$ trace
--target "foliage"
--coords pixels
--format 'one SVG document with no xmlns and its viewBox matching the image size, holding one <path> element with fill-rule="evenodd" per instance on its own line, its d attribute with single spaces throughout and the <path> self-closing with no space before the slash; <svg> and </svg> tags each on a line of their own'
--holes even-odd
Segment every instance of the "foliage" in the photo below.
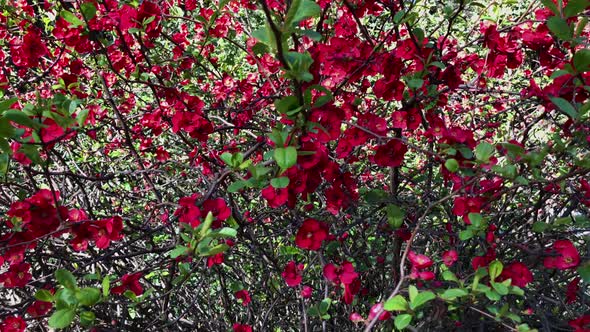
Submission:
<svg viewBox="0 0 590 332">
<path fill-rule="evenodd" d="M 590 263 L 588 240 L 590 197 L 590 34 L 587 16 L 589 0 L 483 3 L 472 0 L 320 0 L 30 1 L 0 1 L 0 269 L 0 331 L 61 329 L 183 331 L 449 330 L 514 331 L 588 330 Z"/>
</svg>

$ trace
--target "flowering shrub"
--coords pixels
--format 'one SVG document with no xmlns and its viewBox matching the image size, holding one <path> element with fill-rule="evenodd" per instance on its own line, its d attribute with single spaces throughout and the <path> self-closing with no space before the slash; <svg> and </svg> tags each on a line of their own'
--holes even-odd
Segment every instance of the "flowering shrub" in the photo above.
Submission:
<svg viewBox="0 0 590 332">
<path fill-rule="evenodd" d="M 589 331 L 590 123 L 590 36 L 588 0 L 511 2 L 368 0 L 256 0 L 29 1 L 3 1 L 0 16 L 0 262 L 0 332 L 57 329 L 180 331 L 341 331 L 366 330 Z"/>
</svg>

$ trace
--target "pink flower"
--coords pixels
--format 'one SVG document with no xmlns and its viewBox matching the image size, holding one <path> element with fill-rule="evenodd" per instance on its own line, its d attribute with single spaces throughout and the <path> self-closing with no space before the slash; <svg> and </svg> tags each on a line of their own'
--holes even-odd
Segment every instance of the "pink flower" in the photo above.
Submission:
<svg viewBox="0 0 590 332">
<path fill-rule="evenodd" d="M 458 259 L 458 255 L 456 251 L 454 250 L 448 250 L 450 251 L 445 251 L 442 255 L 442 259 L 444 264 L 448 267 L 451 267 Z"/>
</svg>

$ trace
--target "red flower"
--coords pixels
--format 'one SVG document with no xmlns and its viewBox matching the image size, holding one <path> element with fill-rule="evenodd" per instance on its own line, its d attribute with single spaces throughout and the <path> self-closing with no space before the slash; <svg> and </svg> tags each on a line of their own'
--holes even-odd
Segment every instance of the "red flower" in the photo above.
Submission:
<svg viewBox="0 0 590 332">
<path fill-rule="evenodd" d="M 136 296 L 143 294 L 143 288 L 139 282 L 139 280 L 143 275 L 139 272 L 131 274 L 125 274 L 121 279 L 121 285 L 111 289 L 111 293 L 116 294 L 121 294 L 130 289 Z"/>
<path fill-rule="evenodd" d="M 569 284 L 568 282 L 566 293 L 566 303 L 569 304 L 573 303 L 577 300 L 578 294 L 579 289 L 580 291 L 579 283 L 581 279 L 579 277 L 575 277 Z"/>
<path fill-rule="evenodd" d="M 313 288 L 310 287 L 310 286 L 304 285 L 300 293 L 301 297 L 304 298 L 311 298 L 311 297 L 313 293 Z"/>
<path fill-rule="evenodd" d="M 502 272 L 498 279 L 500 281 L 511 279 L 511 284 L 515 286 L 521 287 L 525 287 L 529 283 L 533 281 L 533 276 L 529 269 L 523 264 L 519 262 L 514 262 L 504 267 Z"/>
<path fill-rule="evenodd" d="M 448 250 L 450 251 L 445 251 L 442 255 L 442 259 L 444 264 L 448 267 L 452 266 L 458 259 L 458 255 L 456 251 L 454 250 Z"/>
<path fill-rule="evenodd" d="M 219 253 L 219 254 L 214 255 L 207 258 L 207 267 L 210 268 L 214 265 L 219 265 L 223 263 L 224 261 L 224 257 L 223 253 Z"/>
<path fill-rule="evenodd" d="M 189 224 L 193 229 L 199 226 L 201 222 L 201 213 L 200 209 L 196 206 L 197 194 L 193 194 L 192 196 L 188 197 L 184 197 L 180 198 L 179 203 L 180 207 L 173 214 L 178 217 L 179 222 L 182 223 Z"/>
<path fill-rule="evenodd" d="M 233 323 L 233 331 L 236 332 L 253 332 L 252 327 L 246 324 Z"/>
<path fill-rule="evenodd" d="M 276 188 L 269 186 L 261 191 L 262 197 L 266 199 L 270 207 L 277 208 L 286 203 L 289 197 L 287 188 Z"/>
<path fill-rule="evenodd" d="M 52 309 L 53 305 L 51 302 L 38 301 L 34 301 L 31 306 L 30 305 L 27 309 L 27 313 L 34 317 L 37 317 L 42 316 L 46 314 Z"/>
<path fill-rule="evenodd" d="M 246 290 L 242 290 L 235 292 L 235 294 L 234 294 L 237 300 L 241 302 L 243 306 L 247 306 L 251 301 L 251 298 L 248 291 Z"/>
<path fill-rule="evenodd" d="M 408 255 L 408 258 L 414 267 L 418 269 L 424 269 L 429 267 L 432 266 L 433 262 L 430 258 L 425 255 L 420 254 L 416 254 L 414 251 L 410 251 Z"/>
<path fill-rule="evenodd" d="M 295 240 L 296 245 L 301 248 L 315 251 L 319 250 L 321 246 L 323 241 L 328 237 L 328 226 L 321 222 L 314 219 L 306 219 L 298 231 Z"/>
<path fill-rule="evenodd" d="M 216 199 L 211 199 L 207 200 L 203 203 L 202 208 L 203 216 L 206 216 L 210 211 L 216 219 L 211 226 L 213 228 L 217 228 L 221 227 L 221 223 L 226 220 L 231 216 L 231 210 L 222 198 L 218 198 Z"/>
<path fill-rule="evenodd" d="M 25 321 L 22 317 L 18 316 L 10 316 L 5 319 L 0 326 L 0 331 L 5 332 L 24 332 L 27 326 L 26 322 Z"/>
<path fill-rule="evenodd" d="M 0 275 L 0 283 L 4 283 L 3 284 L 5 288 L 21 288 L 25 287 L 28 282 L 32 279 L 32 275 L 29 272 L 30 268 L 30 264 L 26 263 L 21 263 L 19 264 L 15 264 L 10 266 L 8 271 Z"/>
<path fill-rule="evenodd" d="M 296 287 L 301 283 L 302 279 L 303 264 L 299 264 L 297 265 L 295 261 L 289 261 L 281 275 L 289 287 Z"/>
<path fill-rule="evenodd" d="M 358 276 L 354 269 L 352 263 L 345 261 L 342 265 L 338 267 L 333 264 L 326 264 L 323 270 L 324 276 L 329 280 L 338 285 L 341 283 L 346 285 L 352 283 Z"/>
<path fill-rule="evenodd" d="M 110 218 L 99 220 L 94 224 L 92 229 L 93 237 L 97 247 L 101 249 L 104 249 L 109 247 L 111 241 L 115 241 L 119 240 L 123 238 L 123 234 L 119 234 L 122 230 L 123 226 L 121 217 L 117 216 Z"/>
<path fill-rule="evenodd" d="M 590 315 L 585 315 L 573 320 L 569 321 L 568 324 L 569 325 L 573 328 L 574 328 L 574 332 L 586 332 L 590 331 Z"/>
<path fill-rule="evenodd" d="M 578 252 L 576 248 L 571 241 L 567 240 L 558 240 L 553 244 L 552 248 L 547 250 L 546 252 L 549 256 L 545 257 L 544 262 L 543 261 L 545 267 L 551 269 L 557 269 L 562 270 L 566 269 L 573 268 L 579 265 L 580 261 L 580 257 Z"/>
<path fill-rule="evenodd" d="M 368 320 L 370 321 L 376 317 L 378 314 L 379 316 L 378 320 L 383 321 L 387 320 L 387 319 L 391 318 L 391 313 L 387 311 L 384 311 L 383 307 L 383 303 L 380 302 L 372 306 L 369 313 Z"/>
<path fill-rule="evenodd" d="M 403 161 L 404 156 L 408 149 L 404 143 L 395 139 L 391 139 L 387 144 L 377 147 L 376 153 L 374 156 L 374 160 L 375 164 L 385 167 L 397 167 L 401 165 Z"/>
</svg>

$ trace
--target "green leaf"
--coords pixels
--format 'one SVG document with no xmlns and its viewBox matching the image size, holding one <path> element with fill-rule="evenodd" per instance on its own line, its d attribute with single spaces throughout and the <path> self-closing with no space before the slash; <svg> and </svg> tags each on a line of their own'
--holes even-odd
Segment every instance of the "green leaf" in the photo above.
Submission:
<svg viewBox="0 0 590 332">
<path fill-rule="evenodd" d="M 429 291 L 425 291 L 418 294 L 410 303 L 410 307 L 413 311 L 414 310 L 428 302 L 436 298 L 436 296 L 433 292 Z"/>
<path fill-rule="evenodd" d="M 0 153 L 0 176 L 4 176 L 7 174 L 10 157 L 8 154 L 4 153 Z"/>
<path fill-rule="evenodd" d="M 557 37 L 565 41 L 570 41 L 573 36 L 573 32 L 567 21 L 557 16 L 552 16 L 547 21 L 547 26 L 552 33 Z"/>
<path fill-rule="evenodd" d="M 323 315 L 327 313 L 331 305 L 332 301 L 330 298 L 326 298 L 322 300 L 319 305 L 319 313 Z"/>
<path fill-rule="evenodd" d="M 205 218 L 204 222 L 199 226 L 200 228 L 199 234 L 201 238 L 205 237 L 205 236 L 208 232 L 215 218 L 213 215 L 214 214 L 210 211 Z"/>
<path fill-rule="evenodd" d="M 396 295 L 396 296 L 388 300 L 384 303 L 384 310 L 389 311 L 403 311 L 408 309 L 408 303 L 404 297 L 400 295 Z"/>
<path fill-rule="evenodd" d="M 94 324 L 94 321 L 96 317 L 94 313 L 91 311 L 84 311 L 79 314 L 81 326 L 82 325 L 88 327 Z"/>
<path fill-rule="evenodd" d="M 279 189 L 282 188 L 286 188 L 289 184 L 290 181 L 288 177 L 278 177 L 280 178 L 275 178 L 271 179 L 270 184 L 271 182 L 272 187 Z"/>
<path fill-rule="evenodd" d="M 286 114 L 291 113 L 296 110 L 300 110 L 301 106 L 295 96 L 287 96 L 283 98 L 276 101 L 275 100 L 274 106 L 275 104 L 275 109 L 282 114 Z"/>
<path fill-rule="evenodd" d="M 48 322 L 50 327 L 57 329 L 62 329 L 67 327 L 71 324 L 74 319 L 75 313 L 75 308 L 65 308 L 56 311 L 50 317 Z"/>
<path fill-rule="evenodd" d="M 566 100 L 562 98 L 558 97 L 552 97 L 551 100 L 558 108 L 573 119 L 577 119 L 578 118 L 578 114 L 574 107 Z"/>
<path fill-rule="evenodd" d="M 590 5 L 590 1 L 586 0 L 570 0 L 564 9 L 564 14 L 566 18 L 572 17 L 577 15 L 583 11 Z"/>
<path fill-rule="evenodd" d="M 410 302 L 413 302 L 418 294 L 418 290 L 414 285 L 410 285 L 408 289 L 409 292 L 409 296 Z"/>
<path fill-rule="evenodd" d="M 55 277 L 59 284 L 60 284 L 66 288 L 71 289 L 72 289 L 76 288 L 77 284 L 76 279 L 73 274 L 69 271 L 64 269 L 58 269 L 55 273 Z"/>
<path fill-rule="evenodd" d="M 188 248 L 185 246 L 181 246 L 179 245 L 169 253 L 169 256 L 173 259 L 174 259 L 180 256 L 186 255 L 188 251 Z"/>
<path fill-rule="evenodd" d="M 80 303 L 81 304 L 87 306 L 91 306 L 95 304 L 99 301 L 101 293 L 99 289 L 90 287 L 85 287 L 76 292 L 76 297 Z"/>
<path fill-rule="evenodd" d="M 286 30 L 292 29 L 301 21 L 308 18 L 320 16 L 321 12 L 321 7 L 313 1 L 309 0 L 294 0 L 288 10 L 284 25 Z"/>
<path fill-rule="evenodd" d="M 480 213 L 469 213 L 468 216 L 469 220 L 475 228 L 479 228 L 482 226 L 483 218 Z"/>
<path fill-rule="evenodd" d="M 480 161 L 487 163 L 492 155 L 494 151 L 494 146 L 489 143 L 484 141 L 485 142 L 482 142 L 476 147 L 475 154 L 477 160 Z"/>
<path fill-rule="evenodd" d="M 309 71 L 309 69 L 313 63 L 313 59 L 309 52 L 302 53 L 296 52 L 288 52 L 285 54 L 285 58 L 289 66 L 289 70 L 287 72 L 287 76 L 298 81 L 303 81 L 308 82 L 313 80 L 313 75 Z M 289 112 L 286 114 L 291 115 Z"/>
<path fill-rule="evenodd" d="M 445 164 L 445 168 L 452 173 L 454 173 L 458 171 L 460 166 L 459 165 L 458 161 L 455 159 L 451 158 L 451 159 L 446 160 Z"/>
<path fill-rule="evenodd" d="M 455 274 L 451 271 L 449 270 L 445 270 L 442 274 L 443 280 L 448 281 L 453 281 L 458 283 L 459 281 Z"/>
<path fill-rule="evenodd" d="M 16 110 L 9 110 L 5 112 L 4 111 L 3 118 L 4 118 L 26 127 L 35 129 L 39 129 L 43 126 L 40 123 L 32 119 L 27 115 L 24 112 Z"/>
<path fill-rule="evenodd" d="M 398 206 L 394 204 L 388 204 L 386 208 L 387 217 L 389 225 L 393 228 L 396 229 L 402 226 L 404 219 L 405 215 L 405 211 L 403 210 Z"/>
<path fill-rule="evenodd" d="M 486 297 L 491 300 L 494 301 L 498 301 L 502 298 L 501 297 L 498 293 L 493 290 L 489 290 L 485 292 Z"/>
<path fill-rule="evenodd" d="M 239 180 L 235 182 L 234 182 L 227 187 L 228 192 L 233 193 L 238 192 L 246 187 L 248 187 L 248 183 L 247 181 Z"/>
<path fill-rule="evenodd" d="M 305 29 L 307 30 L 301 30 L 300 33 L 305 36 L 306 36 L 315 41 L 319 41 L 322 39 L 322 35 L 316 31 L 314 30 L 309 30 Z"/>
<path fill-rule="evenodd" d="M 9 98 L 11 99 L 1 101 L 0 104 L 0 115 L 7 110 L 8 110 L 10 106 L 11 106 L 18 101 L 18 98 Z"/>
<path fill-rule="evenodd" d="M 221 160 L 225 162 L 228 166 L 232 166 L 233 168 L 232 160 L 233 154 L 228 152 L 224 152 L 220 157 Z"/>
<path fill-rule="evenodd" d="M 548 229 L 551 225 L 547 223 L 539 221 L 537 222 L 535 222 L 532 227 L 532 230 L 537 233 L 541 233 Z"/>
<path fill-rule="evenodd" d="M 453 289 L 447 289 L 442 295 L 441 293 L 441 298 L 445 300 L 451 300 L 468 295 L 468 293 L 466 290 L 459 288 L 455 288 Z"/>
<path fill-rule="evenodd" d="M 219 244 L 213 247 L 209 248 L 209 249 L 206 253 L 202 253 L 199 255 L 204 256 L 212 256 L 217 254 L 222 253 L 226 251 L 230 248 L 227 244 L 223 243 L 224 244 Z"/>
<path fill-rule="evenodd" d="M 110 280 L 109 276 L 105 276 L 102 281 L 102 293 L 104 297 L 108 297 L 110 289 Z"/>
<path fill-rule="evenodd" d="M 402 330 L 408 326 L 410 324 L 412 320 L 412 316 L 409 314 L 400 314 L 402 315 L 397 315 L 394 321 L 394 324 L 397 329 Z"/>
<path fill-rule="evenodd" d="M 232 237 L 236 237 L 237 233 L 237 230 L 233 228 L 228 227 L 224 227 L 215 231 L 215 236 L 216 238 L 221 237 L 225 238 Z"/>
<path fill-rule="evenodd" d="M 494 280 L 502 273 L 503 269 L 503 265 L 500 261 L 496 260 L 495 260 L 489 264 L 489 272 L 490 278 L 492 281 Z"/>
<path fill-rule="evenodd" d="M 492 282 L 491 283 L 491 284 L 494 290 L 500 295 L 507 295 L 508 293 L 508 287 L 502 283 Z"/>
<path fill-rule="evenodd" d="M 47 290 L 45 289 L 40 289 L 34 295 L 37 300 L 45 302 L 52 302 L 54 298 L 53 294 Z"/>
<path fill-rule="evenodd" d="M 581 49 L 576 52 L 573 57 L 573 64 L 577 72 L 581 73 L 585 72 L 590 71 L 590 49 Z"/>
<path fill-rule="evenodd" d="M 551 0 L 541 0 L 542 3 L 556 15 L 559 15 L 559 11 L 557 7 L 553 1 Z"/>
<path fill-rule="evenodd" d="M 461 241 L 465 241 L 471 239 L 474 235 L 472 230 L 471 229 L 467 229 L 465 230 L 461 230 L 459 234 L 459 238 Z"/>
<path fill-rule="evenodd" d="M 285 148 L 276 148 L 274 151 L 274 158 L 277 163 L 281 169 L 285 170 L 295 165 L 297 161 L 297 152 L 296 148 L 292 146 L 289 146 Z"/>
<path fill-rule="evenodd" d="M 407 85 L 409 88 L 414 90 L 419 89 L 423 86 L 424 82 L 425 81 L 419 78 L 413 78 L 408 80 L 407 81 Z"/>
<path fill-rule="evenodd" d="M 580 276 L 585 283 L 590 283 L 590 261 L 587 261 L 579 266 L 577 269 L 577 271 Z"/>
<path fill-rule="evenodd" d="M 66 10 L 62 10 L 60 14 L 61 17 L 68 22 L 74 27 L 82 26 L 85 25 L 84 21 L 81 20 L 72 13 Z"/>
<path fill-rule="evenodd" d="M 96 8 L 92 2 L 86 2 L 81 4 L 81 11 L 84 17 L 88 20 L 90 20 L 96 16 L 97 9 Z"/>
</svg>

